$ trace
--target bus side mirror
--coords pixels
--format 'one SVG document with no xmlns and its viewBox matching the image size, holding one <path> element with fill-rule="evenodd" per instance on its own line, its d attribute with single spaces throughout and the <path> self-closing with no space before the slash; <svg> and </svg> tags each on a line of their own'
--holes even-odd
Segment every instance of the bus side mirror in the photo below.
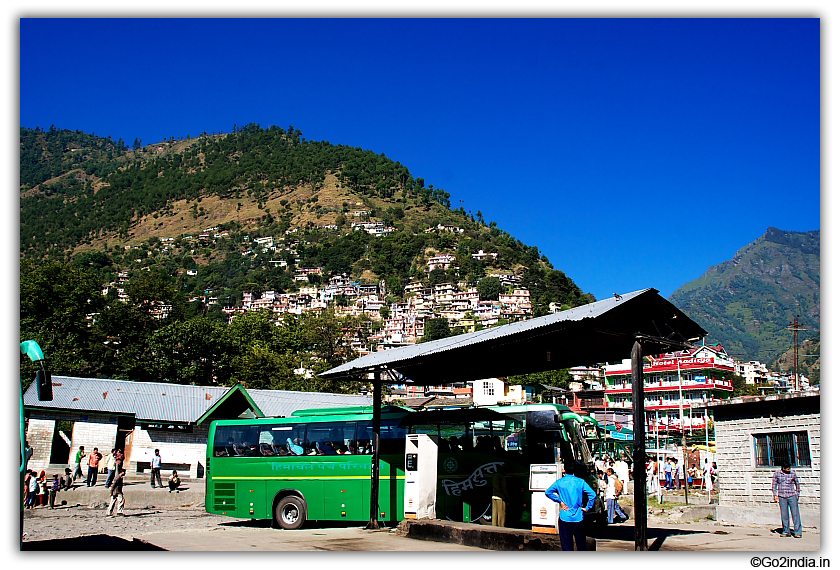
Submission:
<svg viewBox="0 0 840 570">
<path fill-rule="evenodd" d="M 45 370 L 38 370 L 36 374 L 36 388 L 39 401 L 52 401 L 53 399 L 51 374 Z"/>
<path fill-rule="evenodd" d="M 562 423 L 562 419 L 561 415 L 557 414 L 555 414 L 554 417 L 554 422 L 557 423 Z"/>
</svg>

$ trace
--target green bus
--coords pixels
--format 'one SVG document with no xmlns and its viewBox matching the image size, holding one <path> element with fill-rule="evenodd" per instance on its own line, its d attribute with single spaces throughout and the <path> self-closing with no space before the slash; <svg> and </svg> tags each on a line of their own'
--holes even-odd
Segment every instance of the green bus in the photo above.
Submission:
<svg viewBox="0 0 840 570">
<path fill-rule="evenodd" d="M 373 425 L 373 407 L 298 410 L 289 417 L 213 421 L 207 446 L 205 511 L 240 518 L 269 519 L 282 529 L 299 529 L 307 520 L 330 521 L 366 521 L 370 519 Z M 438 519 L 491 524 L 491 495 L 490 474 L 499 469 L 505 474 L 509 496 L 506 527 L 530 528 L 530 491 L 528 487 L 529 464 L 574 460 L 592 487 L 598 489 L 594 465 L 586 440 L 584 425 L 588 418 L 579 416 L 565 406 L 550 404 L 532 404 L 516 406 L 418 411 L 396 406 L 383 406 L 380 427 L 380 482 L 378 514 L 381 521 L 395 522 L 403 519 L 404 459 L 406 434 L 423 433 L 438 436 L 438 481 L 436 513 Z M 603 509 L 600 499 L 595 512 Z"/>
</svg>

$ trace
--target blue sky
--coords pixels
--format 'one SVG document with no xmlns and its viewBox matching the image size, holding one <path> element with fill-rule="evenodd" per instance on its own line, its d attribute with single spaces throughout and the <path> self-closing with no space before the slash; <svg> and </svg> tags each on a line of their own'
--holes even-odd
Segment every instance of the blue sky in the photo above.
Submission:
<svg viewBox="0 0 840 570">
<path fill-rule="evenodd" d="M 528 245 L 535 245 L 583 289 L 599 298 L 653 286 L 666 296 L 759 237 L 771 226 L 794 231 L 820 230 L 820 20 L 812 19 L 272 19 L 268 20 L 20 19 L 20 126 L 66 128 L 147 143 L 255 123 L 299 128 L 307 139 L 363 147 L 402 162 L 414 175 L 450 192 L 453 206 L 479 212 Z"/>
</svg>

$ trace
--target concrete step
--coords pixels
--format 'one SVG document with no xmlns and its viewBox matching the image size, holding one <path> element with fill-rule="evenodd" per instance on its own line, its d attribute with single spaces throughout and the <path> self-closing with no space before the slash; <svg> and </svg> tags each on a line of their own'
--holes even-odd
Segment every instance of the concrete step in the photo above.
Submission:
<svg viewBox="0 0 840 570">
<path fill-rule="evenodd" d="M 399 523 L 395 532 L 399 536 L 415 539 L 459 544 L 492 550 L 509 551 L 533 551 L 562 550 L 559 535 L 535 533 L 525 530 L 432 519 L 405 519 Z M 596 547 L 595 539 L 586 536 L 587 549 L 595 551 Z"/>
</svg>

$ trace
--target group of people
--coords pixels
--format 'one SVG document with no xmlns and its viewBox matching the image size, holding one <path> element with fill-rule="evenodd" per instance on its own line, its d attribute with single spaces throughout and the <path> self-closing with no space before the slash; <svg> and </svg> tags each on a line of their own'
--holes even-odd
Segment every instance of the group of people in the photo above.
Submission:
<svg viewBox="0 0 840 570">
<path fill-rule="evenodd" d="M 623 510 L 619 503 L 620 496 L 629 492 L 630 466 L 622 454 L 616 461 L 611 456 L 595 457 L 595 466 L 599 476 L 599 488 L 604 494 L 607 510 L 607 524 L 613 524 L 616 520 L 620 523 L 625 522 L 629 517 Z"/>
<path fill-rule="evenodd" d="M 65 470 L 65 476 L 61 477 L 57 474 L 52 475 L 52 479 L 48 479 L 46 473 L 42 470 L 40 474 L 32 470 L 27 470 L 24 479 L 24 491 L 23 504 L 25 509 L 32 509 L 36 507 L 49 505 L 50 510 L 55 507 L 56 496 L 59 491 L 72 489 L 73 485 L 70 468 Z"/>
<path fill-rule="evenodd" d="M 100 464 L 103 457 L 96 446 L 91 453 L 87 454 L 84 446 L 80 446 L 74 458 L 74 466 L 72 474 L 72 483 L 78 478 L 83 479 L 87 487 L 92 487 L 96 486 Z M 121 469 L 124 461 L 124 455 L 121 449 L 113 448 L 107 458 L 106 463 L 107 476 L 105 484 L 105 488 L 110 488 L 117 472 Z M 86 477 L 81 468 L 82 461 L 87 456 L 87 472 Z"/>
</svg>

